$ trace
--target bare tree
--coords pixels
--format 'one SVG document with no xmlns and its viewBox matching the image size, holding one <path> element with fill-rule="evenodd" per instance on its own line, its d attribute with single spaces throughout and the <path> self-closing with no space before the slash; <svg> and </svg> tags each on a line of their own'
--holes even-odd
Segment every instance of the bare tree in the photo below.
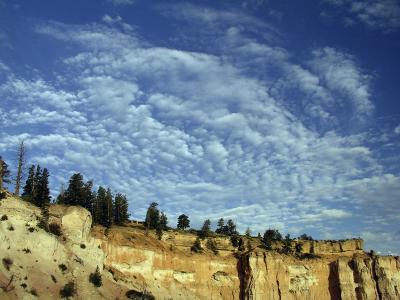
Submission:
<svg viewBox="0 0 400 300">
<path fill-rule="evenodd" d="M 14 194 L 17 196 L 19 196 L 20 187 L 21 181 L 23 177 L 23 169 L 25 162 L 25 149 L 24 140 L 22 140 L 19 145 L 17 154 L 18 164 L 17 172 L 15 184 L 15 189 Z"/>
</svg>

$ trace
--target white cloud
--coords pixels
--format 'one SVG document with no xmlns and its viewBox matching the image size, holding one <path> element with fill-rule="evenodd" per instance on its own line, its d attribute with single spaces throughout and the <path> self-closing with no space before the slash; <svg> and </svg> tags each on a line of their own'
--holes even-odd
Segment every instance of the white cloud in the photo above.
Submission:
<svg viewBox="0 0 400 300">
<path fill-rule="evenodd" d="M 51 23 L 37 28 L 37 32 L 66 42 L 76 53 L 62 58 L 67 70 L 61 74 L 66 79 L 61 83 L 47 82 L 40 78 L 24 79 L 12 76 L 0 86 L 1 108 L 10 110 L 0 117 L 4 130 L 0 140 L 0 151 L 9 151 L 23 134 L 26 138 L 28 148 L 36 151 L 34 160 L 51 166 L 52 184 L 57 187 L 75 170 L 92 177 L 99 184 L 108 184 L 115 190 L 127 193 L 132 202 L 133 217 L 143 218 L 147 202 L 158 201 L 172 219 L 182 212 L 188 213 L 196 227 L 206 218 L 230 217 L 236 220 L 243 231 L 248 225 L 256 232 L 271 226 L 286 231 L 291 227 L 301 232 L 314 226 L 316 235 L 334 231 L 337 224 L 359 216 L 358 208 L 368 202 L 360 201 L 365 178 L 377 191 L 369 194 L 371 200 L 381 196 L 386 188 L 393 190 L 396 176 L 380 172 L 383 167 L 362 136 L 343 134 L 338 124 L 341 119 L 348 120 L 353 117 L 334 110 L 335 104 L 345 103 L 351 106 L 356 116 L 368 119 L 371 113 L 369 79 L 350 56 L 331 48 L 320 49 L 310 54 L 310 63 L 302 65 L 293 62 L 289 51 L 253 40 L 238 32 L 217 31 L 235 47 L 221 47 L 222 54 L 179 50 L 151 44 L 131 32 L 126 34 L 110 16 L 102 18 L 109 26 L 95 24 L 82 26 Z M 258 65 L 278 72 L 282 77 L 248 75 L 248 68 Z M 307 119 L 315 122 L 329 116 L 329 131 L 308 126 Z M 218 15 L 205 16 L 201 14 L 198 18 L 203 22 L 219 22 Z M 391 213 L 379 209 L 376 213 L 382 218 Z M 222 16 L 233 23 L 233 15 L 228 12 Z M 253 24 L 254 20 L 244 18 L 241 22 Z M 376 180 L 385 174 L 386 182 Z M 336 232 L 346 230 L 338 227 Z"/>
<path fill-rule="evenodd" d="M 107 0 L 107 2 L 111 3 L 116 6 L 123 6 L 135 4 L 133 3 L 136 1 L 132 0 Z"/>
<path fill-rule="evenodd" d="M 356 22 L 362 23 L 369 28 L 376 29 L 381 29 L 385 31 L 390 31 L 398 29 L 400 26 L 400 5 L 398 1 L 394 0 L 370 0 L 362 1 L 340 0 L 324 0 L 324 2 L 343 9 L 346 15 L 344 19 L 347 25 L 352 25 Z"/>
</svg>

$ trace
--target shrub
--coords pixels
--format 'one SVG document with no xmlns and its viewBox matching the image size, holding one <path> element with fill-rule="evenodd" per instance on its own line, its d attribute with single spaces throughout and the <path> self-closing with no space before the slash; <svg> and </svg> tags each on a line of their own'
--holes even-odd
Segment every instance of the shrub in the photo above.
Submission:
<svg viewBox="0 0 400 300">
<path fill-rule="evenodd" d="M 32 288 L 30 291 L 31 294 L 37 297 L 38 295 L 37 291 L 35 290 L 37 289 Z"/>
<path fill-rule="evenodd" d="M 61 271 L 64 272 L 68 269 L 66 265 L 64 264 L 59 264 L 58 266 Z"/>
<path fill-rule="evenodd" d="M 83 249 L 87 248 L 86 247 L 86 245 L 84 244 L 80 244 L 80 248 Z"/>
<path fill-rule="evenodd" d="M 49 226 L 49 232 L 57 236 L 61 236 L 62 235 L 62 231 L 60 225 L 56 223 L 50 223 Z"/>
<path fill-rule="evenodd" d="M 8 220 L 8 216 L 6 215 L 2 215 L 1 220 L 0 218 L 1 221 L 5 221 Z"/>
<path fill-rule="evenodd" d="M 31 253 L 31 250 L 28 248 L 24 248 L 22 251 L 26 253 L 26 254 Z"/>
<path fill-rule="evenodd" d="M 75 285 L 73 281 L 70 281 L 61 289 L 59 293 L 60 293 L 60 297 L 63 298 L 73 297 L 76 293 Z"/>
<path fill-rule="evenodd" d="M 28 231 L 32 233 L 32 231 L 33 233 L 35 229 L 32 227 L 30 227 L 29 226 Z"/>
<path fill-rule="evenodd" d="M 216 243 L 214 239 L 208 239 L 206 245 L 206 246 L 209 250 L 213 251 L 213 252 L 216 256 L 218 253 L 218 251 Z"/>
<path fill-rule="evenodd" d="M 98 265 L 94 273 L 91 273 L 89 277 L 89 281 L 95 286 L 98 287 L 102 286 L 102 279 L 100 271 Z"/>
<path fill-rule="evenodd" d="M 191 246 L 191 251 L 195 252 L 197 253 L 202 252 L 203 248 L 202 250 L 200 239 L 198 236 L 197 238 L 192 247 Z"/>
<path fill-rule="evenodd" d="M 10 231 L 14 231 L 14 229 L 13 225 L 10 224 L 7 229 Z"/>
<path fill-rule="evenodd" d="M 4 267 L 9 271 L 11 266 L 12 266 L 13 262 L 13 260 L 9 258 L 3 258 L 2 261 Z"/>
<path fill-rule="evenodd" d="M 302 260 L 305 259 L 317 259 L 321 258 L 321 256 L 311 253 L 304 253 L 299 255 L 298 254 L 298 258 Z"/>
<path fill-rule="evenodd" d="M 139 300 L 155 300 L 155 297 L 150 293 L 146 291 L 141 292 L 134 290 L 130 290 L 126 292 L 126 295 L 128 299 Z"/>
<path fill-rule="evenodd" d="M 7 198 L 7 196 L 6 192 L 2 191 L 0 191 L 0 200 Z"/>
<path fill-rule="evenodd" d="M 51 275 L 51 278 L 54 283 L 57 283 L 57 280 L 55 276 L 53 275 Z"/>
<path fill-rule="evenodd" d="M 304 233 L 305 234 L 300 235 L 298 238 L 298 239 L 303 240 L 308 240 L 312 241 L 313 239 L 312 237 Z"/>
<path fill-rule="evenodd" d="M 23 284 L 19 285 L 25 289 L 27 286 L 27 284 L 25 283 L 21 283 Z"/>
</svg>

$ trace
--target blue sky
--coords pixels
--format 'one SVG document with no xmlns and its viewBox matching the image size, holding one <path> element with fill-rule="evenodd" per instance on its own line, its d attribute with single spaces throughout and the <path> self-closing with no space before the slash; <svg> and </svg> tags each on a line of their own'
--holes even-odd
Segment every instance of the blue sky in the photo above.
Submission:
<svg viewBox="0 0 400 300">
<path fill-rule="evenodd" d="M 234 219 L 242 233 L 248 225 L 254 234 L 272 227 L 295 236 L 305 232 L 318 239 L 337 239 L 362 236 L 368 249 L 373 248 L 384 253 L 399 253 L 400 195 L 400 86 L 398 82 L 400 66 L 400 4 L 394 0 L 352 1 L 348 0 L 296 1 L 155 1 L 133 0 L 78 1 L 0 1 L 0 152 L 13 168 L 17 141 L 26 140 L 29 163 L 39 163 L 50 170 L 53 196 L 73 172 L 79 171 L 88 179 L 128 195 L 132 217 L 142 219 L 149 202 L 157 201 L 173 225 L 179 213 L 187 213 L 196 228 L 208 217 L 215 223 L 221 217 Z"/>
</svg>

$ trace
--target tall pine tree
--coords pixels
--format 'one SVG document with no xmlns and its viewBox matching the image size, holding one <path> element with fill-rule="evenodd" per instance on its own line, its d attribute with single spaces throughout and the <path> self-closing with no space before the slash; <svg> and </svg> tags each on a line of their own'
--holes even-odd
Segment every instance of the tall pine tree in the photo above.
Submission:
<svg viewBox="0 0 400 300">
<path fill-rule="evenodd" d="M 106 205 L 107 209 L 106 222 L 107 223 L 106 227 L 111 227 L 112 223 L 113 225 L 114 215 L 113 200 L 113 196 L 110 188 L 108 188 L 106 194 Z"/>
<path fill-rule="evenodd" d="M 118 193 L 117 193 L 114 200 L 114 219 L 115 223 L 119 225 L 123 225 L 129 218 L 128 208 L 128 204 L 126 196 L 122 194 Z"/>
<path fill-rule="evenodd" d="M 48 187 L 49 181 L 49 173 L 48 171 L 45 167 L 42 172 L 39 174 L 39 178 L 37 178 L 37 180 L 36 197 L 35 201 L 37 206 L 42 207 L 47 206 L 50 202 L 51 199 L 50 194 L 49 185 Z"/>
<path fill-rule="evenodd" d="M 80 173 L 76 173 L 71 176 L 67 190 L 65 191 L 64 204 L 69 205 L 78 205 L 83 206 L 85 201 L 84 184 L 82 175 Z"/>
<path fill-rule="evenodd" d="M 147 211 L 146 216 L 145 224 L 147 229 L 157 229 L 158 226 L 160 221 L 160 213 L 158 209 L 158 203 L 154 202 L 152 203 L 151 203 Z"/>
<path fill-rule="evenodd" d="M 28 172 L 28 177 L 26 181 L 26 183 L 23 190 L 22 198 L 27 201 L 32 202 L 32 200 L 34 189 L 35 170 L 35 165 L 31 165 Z"/>
<path fill-rule="evenodd" d="M 42 171 L 40 165 L 32 165 L 29 169 L 29 173 L 26 182 L 22 195 L 23 199 L 32 203 L 39 207 L 43 207 L 49 204 L 51 199 L 50 195 L 49 184 L 49 172 L 45 167 Z"/>
<path fill-rule="evenodd" d="M 0 191 L 3 187 L 4 182 L 5 183 L 9 183 L 11 182 L 10 177 L 10 171 L 8 170 L 8 166 L 6 162 L 5 162 L 1 156 L 0 157 Z"/>
</svg>

